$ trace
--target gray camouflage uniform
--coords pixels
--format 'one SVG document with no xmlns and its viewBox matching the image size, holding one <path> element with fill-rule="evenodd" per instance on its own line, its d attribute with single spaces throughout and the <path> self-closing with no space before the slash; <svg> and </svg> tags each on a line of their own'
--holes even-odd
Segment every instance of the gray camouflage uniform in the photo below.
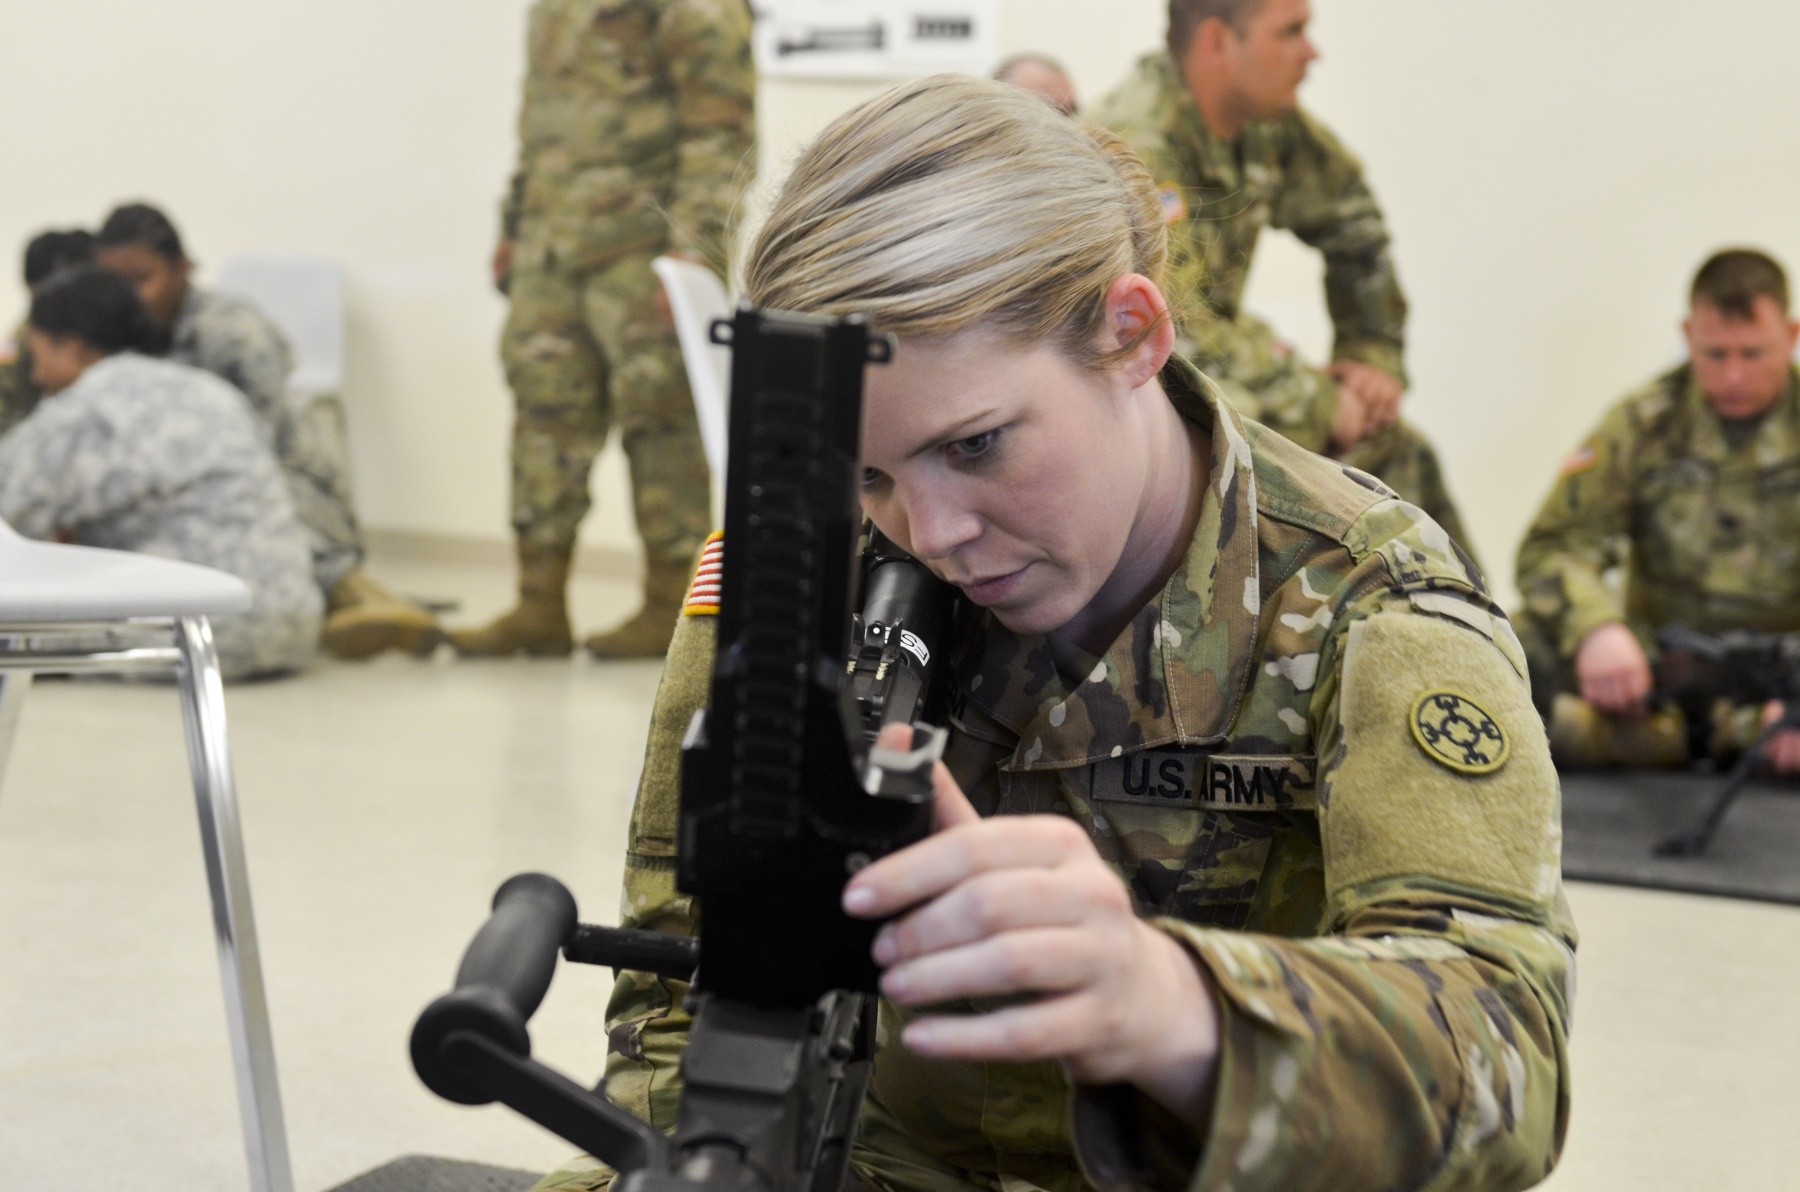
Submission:
<svg viewBox="0 0 1800 1192">
<path fill-rule="evenodd" d="M 168 359 L 205 370 L 229 382 L 243 394 L 268 429 L 264 439 L 273 450 L 287 482 L 292 501 L 308 539 L 315 579 L 322 591 L 329 594 L 341 579 L 362 565 L 365 550 L 350 491 L 350 471 L 340 415 L 335 402 L 315 397 L 303 402 L 286 388 L 294 364 L 288 343 L 273 322 L 249 301 L 232 295 L 190 286 L 177 314 Z"/>
<path fill-rule="evenodd" d="M 252 590 L 251 611 L 213 620 L 222 671 L 228 680 L 295 670 L 311 659 L 319 637 L 323 600 L 313 579 L 307 542 L 263 430 L 240 394 L 216 378 L 186 366 L 125 353 L 93 364 L 72 386 L 41 401 L 31 415 L 0 439 L 0 517 L 28 537 L 146 553 L 208 566 L 239 576 Z"/>
</svg>

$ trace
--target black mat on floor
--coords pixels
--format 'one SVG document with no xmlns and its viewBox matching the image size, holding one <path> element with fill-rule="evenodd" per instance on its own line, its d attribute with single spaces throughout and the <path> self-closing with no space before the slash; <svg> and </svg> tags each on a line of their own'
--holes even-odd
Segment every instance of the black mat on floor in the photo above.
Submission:
<svg viewBox="0 0 1800 1192">
<path fill-rule="evenodd" d="M 1654 771 L 1630 771 L 1604 774 L 1564 774 L 1564 876 L 1571 879 L 1800 905 L 1800 786 L 1753 783 L 1740 794 L 1706 852 L 1697 858 L 1667 858 L 1654 855 L 1655 845 L 1693 824 L 1708 808 L 1723 784 L 1723 775 Z"/>
<path fill-rule="evenodd" d="M 410 1155 L 394 1160 L 334 1188 L 329 1192 L 524 1192 L 537 1183 L 541 1176 L 524 1171 L 437 1157 Z"/>
</svg>

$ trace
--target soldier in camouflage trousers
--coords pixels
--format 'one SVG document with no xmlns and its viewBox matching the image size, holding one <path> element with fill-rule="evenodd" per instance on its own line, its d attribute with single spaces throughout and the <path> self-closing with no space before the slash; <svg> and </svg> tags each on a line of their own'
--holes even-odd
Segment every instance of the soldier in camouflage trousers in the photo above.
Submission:
<svg viewBox="0 0 1800 1192">
<path fill-rule="evenodd" d="M 1172 242 L 1171 294 L 1184 320 L 1181 348 L 1221 386 L 1239 413 L 1263 422 L 1310 450 L 1331 455 L 1377 476 L 1440 522 L 1465 549 L 1471 545 L 1434 450 L 1416 429 L 1396 418 L 1406 382 L 1402 347 L 1407 306 L 1395 273 L 1385 221 L 1355 157 L 1318 121 L 1296 106 L 1295 93 L 1314 52 L 1304 36 L 1306 0 L 1173 0 L 1169 49 L 1147 55 L 1098 107 L 1093 118 L 1122 137 L 1156 176 Z M 1322 370 L 1309 364 L 1240 305 L 1258 238 L 1269 226 L 1289 230 L 1325 258 L 1325 299 L 1336 332 L 1332 364 Z M 1227 39 L 1250 57 L 1220 52 Z"/>
<path fill-rule="evenodd" d="M 749 45 L 750 14 L 743 0 L 538 0 L 531 11 L 528 66 L 520 119 L 520 162 L 504 210 L 494 275 L 512 299 L 500 352 L 517 405 L 512 448 L 512 518 L 519 558 L 519 604 L 492 624 L 449 636 L 468 655 L 568 654 L 573 644 L 565 593 L 579 524 L 590 508 L 589 474 L 610 430 L 617 425 L 630 468 L 636 523 L 646 554 L 643 607 L 622 625 L 585 642 L 601 658 L 658 657 L 666 650 L 689 571 L 710 525 L 710 483 L 682 358 L 650 261 L 665 251 L 722 266 L 733 196 L 754 163 L 754 78 Z"/>
<path fill-rule="evenodd" d="M 178 232 L 164 213 L 144 203 L 121 205 L 108 215 L 97 236 L 97 261 L 134 284 L 152 318 L 167 331 L 169 359 L 214 373 L 244 394 L 265 430 L 265 441 L 276 455 L 311 547 L 314 576 L 329 609 L 321 642 L 339 658 L 364 658 L 390 648 L 415 653 L 426 653 L 442 639 L 434 615 L 394 596 L 362 570 L 366 551 L 351 499 L 349 458 L 337 405 L 314 399 L 300 404 L 287 388 L 294 361 L 285 337 L 268 317 L 247 300 L 193 285 L 190 264 Z"/>
<path fill-rule="evenodd" d="M 1179 357 L 1159 289 L 1164 246 L 1152 179 L 1115 138 L 1064 119 L 1034 97 L 1000 84 L 942 76 L 899 87 L 839 119 L 802 156 L 745 261 L 745 297 L 755 305 L 835 316 L 859 311 L 897 339 L 892 363 L 869 371 L 861 455 L 865 513 L 976 605 L 951 656 L 950 732 L 935 835 L 858 871 L 844 897 L 849 914 L 894 918 L 876 939 L 884 992 L 873 1079 L 851 1164 L 861 1185 L 884 1192 L 998 1192 L 1185 1187 L 1202 1190 L 1516 1189 L 1542 1181 L 1566 1131 L 1574 930 L 1561 889 L 1559 792 L 1513 630 L 1444 530 L 1382 485 L 1236 415 L 1219 389 Z M 660 688 L 628 842 L 623 909 L 627 925 L 686 934 L 705 912 L 675 887 L 680 741 L 708 693 L 717 605 L 697 592 L 680 624 Z M 608 1095 L 661 1129 L 674 1124 L 688 1021 L 681 983 L 624 973 L 609 1005 Z M 538 1185 L 568 1192 L 606 1187 L 610 1172 L 579 1162 Z M 1015 198 L 1019 171 L 1043 180 L 1033 199 Z"/>
<path fill-rule="evenodd" d="M 1690 734 L 1677 709 L 1651 707 L 1656 632 L 1675 623 L 1708 633 L 1737 629 L 1800 632 L 1800 372 L 1790 363 L 1800 329 L 1788 313 L 1787 281 L 1777 262 L 1753 250 L 1726 250 L 1704 264 L 1694 280 L 1685 328 L 1691 359 L 1615 405 L 1567 462 L 1519 549 L 1516 577 L 1525 602 L 1520 631 L 1532 661 L 1535 698 L 1551 719 L 1551 739 L 1561 765 L 1679 764 L 1688 760 Z M 1710 727 L 1710 752 L 1722 757 L 1742 749 L 1770 709 L 1720 709 Z M 1800 742 L 1783 733 L 1766 753 L 1778 772 L 1800 771 Z"/>
</svg>

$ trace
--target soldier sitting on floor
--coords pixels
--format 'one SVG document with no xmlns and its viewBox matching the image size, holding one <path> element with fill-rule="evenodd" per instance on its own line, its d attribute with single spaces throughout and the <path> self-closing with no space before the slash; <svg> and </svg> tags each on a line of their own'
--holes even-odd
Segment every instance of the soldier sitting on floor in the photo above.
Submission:
<svg viewBox="0 0 1800 1192">
<path fill-rule="evenodd" d="M 37 384 L 46 395 L 21 423 L 0 439 L 0 518 L 28 537 L 148 553 L 214 567 L 237 576 L 249 586 L 254 601 L 249 611 L 213 619 L 221 671 L 230 680 L 297 671 L 315 654 L 323 602 L 312 580 L 309 549 L 282 476 L 243 394 L 201 370 L 142 354 L 161 347 L 162 337 L 128 284 L 94 265 L 66 270 L 43 284 L 33 300 L 26 332 Z"/>
<path fill-rule="evenodd" d="M 111 211 L 97 234 L 97 261 L 134 285 L 151 318 L 171 336 L 169 359 L 211 372 L 236 387 L 249 401 L 279 462 L 309 542 L 315 578 L 329 609 L 321 640 L 328 651 L 340 658 L 361 658 L 389 649 L 426 653 L 442 639 L 434 615 L 393 595 L 364 572 L 365 545 L 351 499 L 348 451 L 338 419 L 315 402 L 302 407 L 291 401 L 286 384 L 293 365 L 289 345 L 271 320 L 247 300 L 192 284 L 192 267 L 179 234 L 167 216 L 148 204 L 132 203 Z"/>
<path fill-rule="evenodd" d="M 1720 251 L 1703 265 L 1692 283 L 1689 314 L 1683 325 L 1690 359 L 1619 402 L 1568 460 L 1519 549 L 1517 575 L 1525 606 L 1519 629 L 1532 664 L 1534 697 L 1550 720 L 1553 753 L 1560 765 L 1679 765 L 1688 760 L 1692 731 L 1676 708 L 1655 703 L 1652 662 L 1657 631 L 1676 623 L 1706 633 L 1737 629 L 1800 631 L 1800 373 L 1791 362 L 1800 328 L 1790 314 L 1787 278 L 1779 265 L 1761 251 Z M 1742 750 L 1782 709 L 1774 704 L 1751 708 L 1721 707 L 1700 735 L 1719 758 Z M 1782 732 L 1770 742 L 1764 758 L 1780 774 L 1800 773 L 1800 733 Z"/>
</svg>

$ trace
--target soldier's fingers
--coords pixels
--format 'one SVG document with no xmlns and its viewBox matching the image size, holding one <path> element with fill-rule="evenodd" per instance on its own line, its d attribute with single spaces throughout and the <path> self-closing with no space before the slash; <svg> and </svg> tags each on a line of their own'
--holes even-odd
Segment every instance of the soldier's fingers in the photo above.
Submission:
<svg viewBox="0 0 1800 1192">
<path fill-rule="evenodd" d="M 942 761 L 933 763 L 931 778 L 934 799 L 933 808 L 933 830 L 941 831 L 980 818 Z M 913 745 L 913 731 L 910 725 L 891 723 L 881 729 L 874 743 L 875 747 L 897 751 L 906 751 Z"/>
<path fill-rule="evenodd" d="M 907 1025 L 902 1034 L 903 1045 L 917 1054 L 946 1060 L 1024 1062 L 1059 1059 L 1093 1049 L 1096 1032 L 1090 997 L 1075 993 L 975 1015 L 923 1017 Z"/>
<path fill-rule="evenodd" d="M 933 816 L 934 830 L 943 831 L 967 823 L 978 822 L 981 818 L 944 764 L 938 761 L 931 772 L 934 797 Z"/>
<path fill-rule="evenodd" d="M 961 823 L 884 858 L 858 872 L 847 885 L 842 901 L 846 912 L 856 917 L 875 918 L 892 914 L 939 895 L 977 873 L 999 868 L 1055 865 L 1094 847 L 1083 830 L 1070 819 L 1052 815 L 1032 816 L 1007 816 Z"/>
<path fill-rule="evenodd" d="M 1058 927 L 1004 933 L 956 948 L 935 952 L 885 970 L 881 978 L 881 992 L 898 1004 L 908 1006 L 938 1004 L 956 999 L 1061 992 L 1091 984 L 1098 974 L 1099 952 L 1091 935 L 1074 928 Z"/>
<path fill-rule="evenodd" d="M 1077 924 L 1101 907 L 1127 914 L 1130 909 L 1129 896 L 1113 877 L 1118 896 L 1108 899 L 1106 891 L 1093 889 L 1098 883 L 1071 872 L 1069 867 L 1000 870 L 977 875 L 915 911 L 885 926 L 875 941 L 874 958 L 885 967 L 902 963 L 932 952 L 958 947 L 1007 931 Z M 1110 872 L 1098 871 L 1101 877 L 1112 878 Z"/>
<path fill-rule="evenodd" d="M 1772 738 L 1765 750 L 1765 755 L 1771 767 L 1777 774 L 1792 775 L 1800 772 L 1800 732 L 1790 731 L 1782 731 Z"/>
</svg>

